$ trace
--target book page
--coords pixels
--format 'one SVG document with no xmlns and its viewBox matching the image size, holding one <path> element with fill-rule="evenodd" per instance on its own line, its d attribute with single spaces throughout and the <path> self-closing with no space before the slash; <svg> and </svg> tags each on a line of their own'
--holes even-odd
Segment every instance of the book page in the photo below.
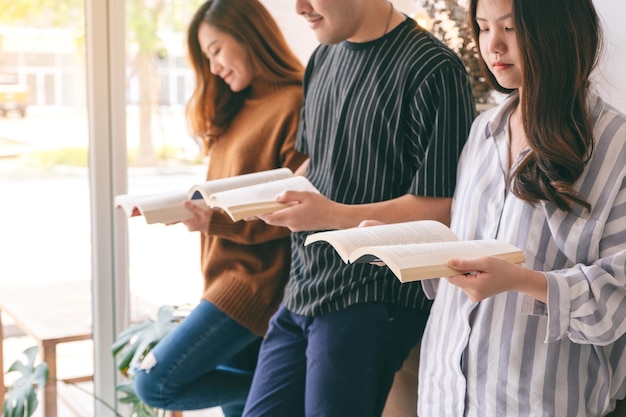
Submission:
<svg viewBox="0 0 626 417">
<path fill-rule="evenodd" d="M 287 190 L 304 191 L 319 192 L 305 177 L 299 176 L 292 177 L 281 179 L 275 181 L 253 185 L 246 187 L 215 193 L 209 198 L 209 205 L 212 207 L 219 207 L 227 211 L 231 208 L 235 213 L 238 208 L 247 208 L 258 205 L 267 205 L 269 203 L 275 204 L 276 196 L 280 193 Z"/>
<path fill-rule="evenodd" d="M 258 172 L 220 179 L 208 181 L 203 183 L 194 185 L 189 192 L 189 199 L 195 199 L 204 198 L 207 203 L 210 199 L 211 194 L 228 190 L 236 189 L 262 183 L 266 183 L 284 178 L 288 178 L 293 176 L 293 172 L 288 168 L 280 168 L 271 170 Z"/>
<path fill-rule="evenodd" d="M 153 211 L 160 208 L 173 207 L 182 205 L 183 201 L 187 199 L 187 193 L 183 191 L 172 191 L 170 192 L 164 192 L 160 193 L 134 196 L 126 194 L 117 195 L 114 200 L 116 207 L 123 208 L 127 215 L 127 216 L 143 214 L 148 211 Z"/>
<path fill-rule="evenodd" d="M 161 223 L 171 223 L 193 218 L 193 213 L 184 207 L 183 203 L 188 197 L 186 191 L 172 191 L 162 193 L 134 196 L 125 194 L 116 196 L 114 200 L 116 207 L 123 209 L 128 217 L 143 216 L 148 224 Z M 193 203 L 206 206 L 203 200 L 198 200 Z"/>
<path fill-rule="evenodd" d="M 143 216 L 147 224 L 163 223 L 164 224 L 171 224 L 193 218 L 194 216 L 193 212 L 184 207 L 181 202 L 180 206 L 162 208 L 152 211 L 145 212 Z"/>
<path fill-rule="evenodd" d="M 252 204 L 239 206 L 234 208 L 231 207 L 226 213 L 235 222 L 244 219 L 269 214 L 287 207 L 288 205 L 274 201 L 270 201 L 268 202 L 254 203 Z"/>
<path fill-rule="evenodd" d="M 117 208 L 121 208 L 125 213 L 127 217 L 140 216 L 141 214 L 139 210 L 135 204 L 135 197 L 127 194 L 121 194 L 115 196 L 114 201 L 114 206 Z"/>
<path fill-rule="evenodd" d="M 441 242 L 431 243 L 398 245 L 371 247 L 366 247 L 355 250 L 349 258 L 349 262 L 370 262 L 372 257 L 385 263 L 401 281 L 435 278 L 463 273 L 469 271 L 456 271 L 446 266 L 447 261 L 452 258 L 467 259 L 485 256 L 497 256 L 515 263 L 524 262 L 524 256 L 521 250 L 507 242 L 496 240 L 475 240 L 473 241 Z"/>
<path fill-rule="evenodd" d="M 458 239 L 448 227 L 439 222 L 426 220 L 418 221 L 371 226 L 315 233 L 306 237 L 305 245 L 320 241 L 326 241 L 331 244 L 346 263 L 350 253 L 360 247 L 375 246 L 410 244 L 430 242 L 457 241 Z M 370 257 L 370 261 L 375 258 Z"/>
</svg>

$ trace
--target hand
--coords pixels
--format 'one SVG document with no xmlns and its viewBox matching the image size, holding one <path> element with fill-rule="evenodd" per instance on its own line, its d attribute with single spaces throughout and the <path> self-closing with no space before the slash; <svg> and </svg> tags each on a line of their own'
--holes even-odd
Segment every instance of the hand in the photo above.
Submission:
<svg viewBox="0 0 626 417">
<path fill-rule="evenodd" d="M 495 257 L 482 257 L 468 260 L 454 259 L 448 260 L 447 266 L 459 271 L 471 271 L 467 273 L 446 278 L 452 283 L 459 287 L 472 301 L 477 302 L 506 291 L 519 291 L 544 302 L 547 302 L 547 282 L 543 274 Z"/>
<path fill-rule="evenodd" d="M 333 211 L 339 205 L 320 194 L 306 191 L 285 191 L 277 196 L 276 201 L 286 204 L 287 207 L 270 214 L 259 216 L 261 220 L 270 225 L 287 227 L 292 231 L 304 231 L 313 230 L 332 229 L 336 228 L 332 223 L 334 217 Z"/>
<path fill-rule="evenodd" d="M 183 204 L 189 210 L 193 212 L 195 216 L 191 219 L 185 220 L 182 223 L 187 227 L 189 231 L 197 231 L 204 232 L 208 231 L 211 218 L 213 210 L 208 207 L 199 206 L 195 204 L 189 200 L 185 200 Z"/>
<path fill-rule="evenodd" d="M 358 227 L 369 227 L 371 226 L 382 225 L 386 223 L 375 220 L 364 220 L 359 223 Z"/>
</svg>

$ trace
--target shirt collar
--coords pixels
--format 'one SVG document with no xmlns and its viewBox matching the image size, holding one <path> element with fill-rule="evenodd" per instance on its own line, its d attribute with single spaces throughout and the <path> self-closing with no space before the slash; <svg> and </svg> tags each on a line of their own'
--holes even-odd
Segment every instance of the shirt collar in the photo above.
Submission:
<svg viewBox="0 0 626 417">
<path fill-rule="evenodd" d="M 516 91 L 506 97 L 500 105 L 495 108 L 489 117 L 489 121 L 485 124 L 484 139 L 498 136 L 508 125 L 508 120 L 511 114 L 518 102 L 519 97 L 519 93 Z M 590 90 L 587 100 L 587 106 L 591 113 L 591 119 L 596 120 L 601 112 L 605 109 L 606 103 L 600 98 L 596 92 Z"/>
<path fill-rule="evenodd" d="M 503 133 L 504 129 L 508 127 L 509 118 L 518 102 L 519 96 L 518 92 L 516 91 L 505 98 L 503 102 L 499 106 L 495 108 L 490 116 L 490 120 L 485 124 L 484 139 L 494 138 Z"/>
</svg>

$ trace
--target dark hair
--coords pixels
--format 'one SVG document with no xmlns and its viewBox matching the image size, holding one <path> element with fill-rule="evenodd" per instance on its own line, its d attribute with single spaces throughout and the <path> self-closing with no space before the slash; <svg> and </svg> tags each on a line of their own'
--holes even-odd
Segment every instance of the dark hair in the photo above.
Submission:
<svg viewBox="0 0 626 417">
<path fill-rule="evenodd" d="M 522 121 L 531 151 L 516 168 L 511 181 L 512 192 L 518 197 L 530 202 L 545 200 L 555 204 L 559 209 L 571 211 L 574 203 L 590 209 L 589 203 L 573 188 L 593 150 L 593 130 L 587 105 L 590 75 L 597 62 L 602 41 L 602 33 L 598 16 L 591 0 L 512 0 L 515 31 L 522 61 Z M 484 75 L 491 86 L 499 92 L 513 92 L 499 85 L 481 55 L 480 60 Z M 479 45 L 479 30 L 476 21 L 476 9 L 478 0 L 470 0 L 470 22 L 474 39 Z"/>
<path fill-rule="evenodd" d="M 191 97 L 187 103 L 186 109 L 187 119 L 193 135 L 203 141 L 206 149 L 212 139 L 217 138 L 229 125 L 242 106 L 245 99 L 250 94 L 250 88 L 234 93 L 224 81 L 210 72 L 210 64 L 202 52 L 198 39 L 199 26 L 204 22 L 218 30 L 234 37 L 244 45 L 249 53 L 252 64 L 258 72 L 260 78 L 273 83 L 286 84 L 300 84 L 303 76 L 303 66 L 291 50 L 277 24 L 265 7 L 257 0 L 208 0 L 195 13 L 188 28 L 187 39 L 189 58 L 195 74 L 196 83 Z"/>
</svg>

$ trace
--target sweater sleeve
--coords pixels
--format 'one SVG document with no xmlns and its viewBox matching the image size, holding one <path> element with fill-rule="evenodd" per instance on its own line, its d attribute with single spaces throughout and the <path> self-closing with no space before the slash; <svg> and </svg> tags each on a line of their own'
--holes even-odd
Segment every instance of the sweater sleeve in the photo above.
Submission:
<svg viewBox="0 0 626 417">
<path fill-rule="evenodd" d="M 233 222 L 224 212 L 216 211 L 213 215 L 209 227 L 208 234 L 229 240 L 244 245 L 253 245 L 286 238 L 291 234 L 288 228 L 267 225 L 264 221 L 257 220 Z M 279 123 L 274 124 L 272 131 L 268 132 L 269 141 L 274 141 L 278 157 L 277 166 L 287 167 L 294 171 L 306 160 L 307 156 L 295 150 L 296 133 L 299 120 L 299 109 L 294 107 L 293 111 L 287 112 Z"/>
</svg>

